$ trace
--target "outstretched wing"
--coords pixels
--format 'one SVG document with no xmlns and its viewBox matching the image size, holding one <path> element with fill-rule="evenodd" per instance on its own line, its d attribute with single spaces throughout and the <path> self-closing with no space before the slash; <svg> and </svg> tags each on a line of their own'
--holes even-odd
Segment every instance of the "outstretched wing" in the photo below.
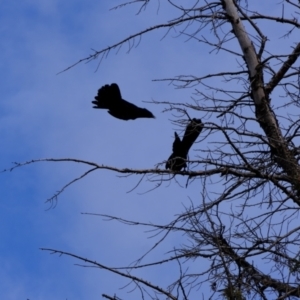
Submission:
<svg viewBox="0 0 300 300">
<path fill-rule="evenodd" d="M 114 106 L 115 106 L 122 100 L 121 95 L 120 89 L 116 83 L 114 83 L 110 85 L 105 85 L 101 87 L 98 91 L 97 96 L 95 96 L 95 100 L 91 102 L 95 105 L 93 108 L 105 109 L 109 109 Z"/>
<path fill-rule="evenodd" d="M 110 88 L 111 97 L 116 100 L 117 100 L 117 101 L 122 99 L 121 93 L 119 87 L 116 83 L 113 83 L 109 86 Z"/>
<path fill-rule="evenodd" d="M 196 140 L 200 134 L 203 128 L 203 124 L 201 120 L 202 119 L 197 119 L 193 118 L 186 128 L 184 136 L 182 140 L 182 145 L 183 149 L 187 157 L 188 152 L 193 144 Z"/>
</svg>

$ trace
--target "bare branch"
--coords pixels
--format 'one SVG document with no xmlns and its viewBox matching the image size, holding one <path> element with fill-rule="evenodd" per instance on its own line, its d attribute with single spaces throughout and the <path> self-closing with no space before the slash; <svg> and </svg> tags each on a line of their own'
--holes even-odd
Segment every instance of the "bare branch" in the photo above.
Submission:
<svg viewBox="0 0 300 300">
<path fill-rule="evenodd" d="M 101 269 L 103 269 L 116 274 L 122 277 L 124 277 L 136 282 L 140 283 L 166 296 L 171 299 L 176 300 L 178 299 L 167 291 L 160 287 L 138 277 L 119 271 L 112 267 L 109 267 L 92 260 L 67 252 L 53 249 L 45 248 L 40 248 L 40 250 L 45 251 L 50 251 L 52 255 L 53 254 L 66 255 L 72 257 L 90 264 L 91 266 L 95 266 Z"/>
</svg>

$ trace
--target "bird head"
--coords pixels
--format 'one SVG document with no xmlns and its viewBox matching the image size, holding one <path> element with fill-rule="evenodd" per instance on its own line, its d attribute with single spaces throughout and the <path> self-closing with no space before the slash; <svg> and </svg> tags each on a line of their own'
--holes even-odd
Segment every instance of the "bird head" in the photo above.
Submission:
<svg viewBox="0 0 300 300">
<path fill-rule="evenodd" d="M 148 118 L 155 118 L 155 116 L 148 110 L 144 108 L 141 110 L 141 117 Z"/>
</svg>

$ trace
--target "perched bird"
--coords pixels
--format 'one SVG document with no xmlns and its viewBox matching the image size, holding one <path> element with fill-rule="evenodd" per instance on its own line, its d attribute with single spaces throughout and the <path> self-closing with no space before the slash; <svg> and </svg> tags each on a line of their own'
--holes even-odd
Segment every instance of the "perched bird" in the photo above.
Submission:
<svg viewBox="0 0 300 300">
<path fill-rule="evenodd" d="M 100 88 L 97 95 L 92 103 L 94 104 L 93 108 L 100 109 L 108 109 L 108 113 L 115 117 L 119 119 L 126 120 L 133 120 L 139 118 L 155 118 L 153 114 L 145 108 L 141 108 L 123 99 L 122 98 L 120 90 L 116 83 L 112 83 L 111 85 L 105 85 Z"/>
<path fill-rule="evenodd" d="M 182 141 L 175 131 L 175 139 L 173 143 L 173 149 L 172 147 L 173 152 L 166 163 L 165 168 L 170 169 L 174 171 L 179 171 L 187 166 L 185 161 L 187 157 L 189 150 L 198 137 L 201 132 L 203 128 L 203 124 L 200 119 L 195 119 L 194 117 L 188 125 L 186 129 Z"/>
</svg>

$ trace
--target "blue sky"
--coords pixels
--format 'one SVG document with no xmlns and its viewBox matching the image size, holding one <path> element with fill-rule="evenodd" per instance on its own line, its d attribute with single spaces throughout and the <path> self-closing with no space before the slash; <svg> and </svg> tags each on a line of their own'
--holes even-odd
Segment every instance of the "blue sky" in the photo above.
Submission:
<svg viewBox="0 0 300 300">
<path fill-rule="evenodd" d="M 136 16 L 138 5 L 110 11 L 108 10 L 120 1 L 101 2 L 97 1 L 33 1 L 1 1 L 1 92 L 2 96 L 0 113 L 1 155 L 1 169 L 9 168 L 13 162 L 21 162 L 35 158 L 54 157 L 66 157 L 79 158 L 118 167 L 153 168 L 156 164 L 164 161 L 170 154 L 175 126 L 169 120 L 173 118 L 170 113 L 162 113 L 164 107 L 142 102 L 155 100 L 176 102 L 189 97 L 189 92 L 179 91 L 175 93 L 173 88 L 166 83 L 153 83 L 152 79 L 169 77 L 175 74 L 197 71 L 204 63 L 200 56 L 196 62 L 193 57 L 200 50 L 191 43 L 182 43 L 185 39 L 173 39 L 174 33 L 162 40 L 165 30 L 145 36 L 139 46 L 127 54 L 127 44 L 117 53 L 113 50 L 97 71 L 97 61 L 79 65 L 67 72 L 56 75 L 61 70 L 91 53 L 91 49 L 99 49 L 117 42 L 128 35 L 164 20 L 166 11 L 162 6 L 157 15 L 157 3 L 148 7 L 145 13 Z M 128 282 L 104 271 L 75 266 L 76 260 L 43 252 L 38 248 L 47 247 L 68 251 L 96 260 L 109 266 L 126 266 L 146 252 L 156 239 L 149 239 L 150 233 L 145 234 L 143 229 L 122 226 L 113 222 L 103 222 L 102 218 L 81 215 L 85 212 L 110 214 L 141 221 L 163 222 L 170 221 L 173 215 L 183 209 L 182 204 L 197 191 L 196 187 L 181 188 L 174 182 L 149 193 L 144 193 L 153 187 L 153 183 L 143 182 L 138 189 L 128 193 L 137 183 L 140 177 L 118 178 L 114 173 L 107 171 L 96 172 L 67 189 L 59 198 L 56 208 L 48 210 L 45 201 L 70 180 L 80 175 L 87 168 L 69 163 L 40 163 L 1 174 L 0 229 L 0 296 L 4 299 L 73 299 L 99 299 L 102 293 L 128 295 L 126 290 L 117 290 Z M 157 119 L 144 119 L 126 122 L 113 118 L 105 111 L 93 110 L 91 102 L 99 87 L 112 82 L 118 82 L 124 98 L 152 111 Z M 158 283 L 171 278 L 170 270 L 157 270 L 153 269 L 140 273 Z M 157 250 L 152 259 L 164 253 L 177 242 L 170 238 L 165 247 Z M 182 51 L 187 51 L 191 54 L 182 59 Z"/>
<path fill-rule="evenodd" d="M 212 63 L 217 55 L 209 53 L 208 48 L 195 41 L 186 42 L 186 37 L 176 37 L 178 33 L 171 31 L 163 40 L 164 30 L 145 35 L 138 47 L 128 52 L 127 43 L 117 52 L 113 50 L 97 69 L 98 61 L 79 65 L 57 76 L 60 71 L 91 53 L 91 49 L 100 49 L 109 46 L 138 31 L 176 16 L 175 12 L 161 4 L 158 12 L 158 2 L 150 3 L 146 11 L 136 16 L 138 6 L 127 6 L 122 9 L 108 11 L 121 1 L 81 1 L 13 0 L 8 2 L 0 1 L 1 92 L 2 98 L 0 102 L 1 169 L 10 168 L 13 162 L 21 162 L 37 158 L 78 158 L 116 167 L 152 168 L 161 163 L 170 155 L 175 130 L 181 130 L 169 121 L 175 119 L 170 112 L 163 112 L 164 106 L 141 102 L 151 100 L 178 102 L 190 101 L 193 89 L 177 90 L 166 82 L 155 82 L 151 80 L 183 74 L 201 75 L 214 72 L 221 65 Z M 71 252 L 110 266 L 126 266 L 146 252 L 157 239 L 143 229 L 105 221 L 98 217 L 80 214 L 84 212 L 108 214 L 139 221 L 165 223 L 184 210 L 183 205 L 191 198 L 197 203 L 200 190 L 195 182 L 185 189 L 185 181 L 179 178 L 182 188 L 174 181 L 162 185 L 159 189 L 147 193 L 155 184 L 144 180 L 136 190 L 128 193 L 139 181 L 139 177 L 120 178 L 110 171 L 97 171 L 68 188 L 59 198 L 54 210 L 44 202 L 65 184 L 85 171 L 86 167 L 70 163 L 38 163 L 1 174 L 0 193 L 1 197 L 0 206 L 0 299 L 28 299 L 32 300 L 63 299 L 99 299 L 102 293 L 140 299 L 136 294 L 126 294 L 130 288 L 119 290 L 127 281 L 101 270 L 74 266 L 78 261 L 69 257 L 54 255 L 41 251 L 39 247 L 47 247 Z M 100 86 L 117 81 L 125 99 L 153 111 L 156 119 L 143 119 L 125 122 L 111 117 L 106 111 L 93 110 L 91 102 Z M 161 267 L 137 272 L 154 283 L 163 285 L 171 280 L 176 271 Z M 146 262 L 162 257 L 180 241 L 174 236 L 150 255 Z M 191 117 L 204 117 L 193 111 Z M 223 59 L 224 69 L 231 62 Z M 191 157 L 196 154 L 191 150 Z"/>
</svg>

